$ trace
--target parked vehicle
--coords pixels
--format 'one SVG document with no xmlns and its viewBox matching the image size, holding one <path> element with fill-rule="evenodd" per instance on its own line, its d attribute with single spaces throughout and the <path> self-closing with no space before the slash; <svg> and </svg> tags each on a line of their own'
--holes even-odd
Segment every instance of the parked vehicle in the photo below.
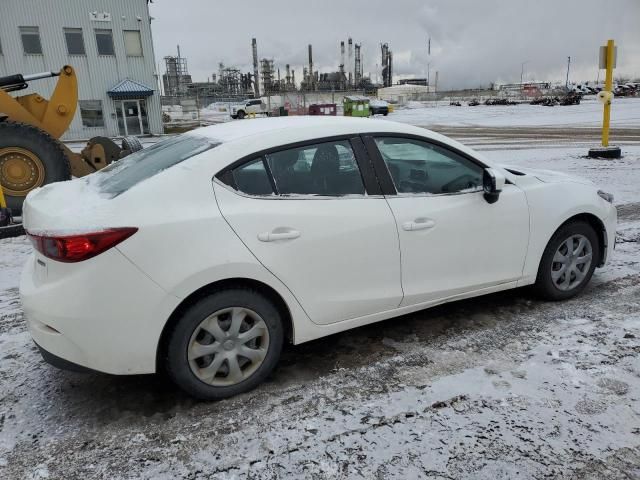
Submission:
<svg viewBox="0 0 640 480">
<path fill-rule="evenodd" d="M 257 119 L 249 127 L 233 122 L 202 128 L 162 141 L 88 177 L 49 185 L 29 194 L 25 203 L 25 227 L 35 247 L 22 275 L 20 293 L 30 333 L 47 361 L 64 368 L 89 369 L 112 374 L 141 374 L 165 371 L 174 382 L 195 397 L 214 400 L 246 391 L 261 383 L 277 365 L 284 342 L 296 344 L 447 302 L 527 285 L 549 300 L 567 300 L 583 290 L 597 266 L 603 266 L 615 244 L 616 214 L 612 196 L 597 189 L 591 182 L 555 172 L 498 166 L 460 143 L 416 126 L 368 119 L 307 116 Z"/>
<path fill-rule="evenodd" d="M 370 100 L 369 105 L 369 109 L 371 116 L 378 114 L 381 115 L 387 116 L 389 112 L 389 103 L 383 100 L 379 100 L 373 99 L 375 100 Z"/>
<path fill-rule="evenodd" d="M 260 99 L 252 99 L 247 101 L 243 104 L 237 105 L 232 105 L 230 114 L 231 118 L 236 119 L 243 119 L 250 114 L 259 115 L 268 115 L 267 105 Z"/>
</svg>

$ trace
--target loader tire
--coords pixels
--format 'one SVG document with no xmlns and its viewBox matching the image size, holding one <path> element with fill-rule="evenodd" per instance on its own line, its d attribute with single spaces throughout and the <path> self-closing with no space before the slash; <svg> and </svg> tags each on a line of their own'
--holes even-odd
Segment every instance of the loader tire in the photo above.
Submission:
<svg viewBox="0 0 640 480">
<path fill-rule="evenodd" d="M 22 216 L 22 204 L 27 194 L 34 189 L 50 183 L 71 179 L 71 172 L 69 160 L 61 144 L 47 133 L 33 126 L 18 122 L 6 121 L 0 123 L 0 183 L 3 189 L 7 203 L 7 207 L 11 209 L 14 216 Z"/>
<path fill-rule="evenodd" d="M 140 141 L 137 137 L 131 136 L 127 136 L 122 139 L 122 150 L 120 156 L 122 158 L 130 154 L 143 149 L 143 147 Z"/>
</svg>

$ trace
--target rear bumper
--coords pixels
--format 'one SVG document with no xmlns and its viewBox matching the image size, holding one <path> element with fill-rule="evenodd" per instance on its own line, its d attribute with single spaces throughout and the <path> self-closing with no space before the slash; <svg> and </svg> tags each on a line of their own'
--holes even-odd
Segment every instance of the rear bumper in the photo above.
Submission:
<svg viewBox="0 0 640 480">
<path fill-rule="evenodd" d="M 72 371 L 80 373 L 91 373 L 96 371 L 64 359 L 55 355 L 41 347 L 38 343 L 34 341 L 40 352 L 44 360 L 51 365 L 59 369 L 63 370 Z"/>
<path fill-rule="evenodd" d="M 111 374 L 135 374 L 156 372 L 156 352 L 160 336 L 166 320 L 179 300 L 169 295 L 114 248 L 92 259 L 76 264 L 63 264 L 35 254 L 28 259 L 21 278 L 20 293 L 29 332 L 47 360 L 56 365 L 69 365 Z"/>
</svg>

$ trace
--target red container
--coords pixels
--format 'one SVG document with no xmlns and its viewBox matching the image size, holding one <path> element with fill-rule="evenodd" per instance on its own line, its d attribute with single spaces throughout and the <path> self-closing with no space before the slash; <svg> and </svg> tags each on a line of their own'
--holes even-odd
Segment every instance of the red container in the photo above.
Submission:
<svg viewBox="0 0 640 480">
<path fill-rule="evenodd" d="M 309 115 L 327 115 L 336 116 L 337 107 L 335 103 L 330 104 L 313 104 L 309 106 Z"/>
</svg>

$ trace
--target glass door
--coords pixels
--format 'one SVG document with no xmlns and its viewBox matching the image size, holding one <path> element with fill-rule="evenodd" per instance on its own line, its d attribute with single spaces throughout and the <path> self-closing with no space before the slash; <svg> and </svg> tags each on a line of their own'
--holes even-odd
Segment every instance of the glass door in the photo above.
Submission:
<svg viewBox="0 0 640 480">
<path fill-rule="evenodd" d="M 122 110 L 124 117 L 125 135 L 132 136 L 142 135 L 142 124 L 140 116 L 139 100 L 126 100 L 122 102 Z"/>
</svg>

